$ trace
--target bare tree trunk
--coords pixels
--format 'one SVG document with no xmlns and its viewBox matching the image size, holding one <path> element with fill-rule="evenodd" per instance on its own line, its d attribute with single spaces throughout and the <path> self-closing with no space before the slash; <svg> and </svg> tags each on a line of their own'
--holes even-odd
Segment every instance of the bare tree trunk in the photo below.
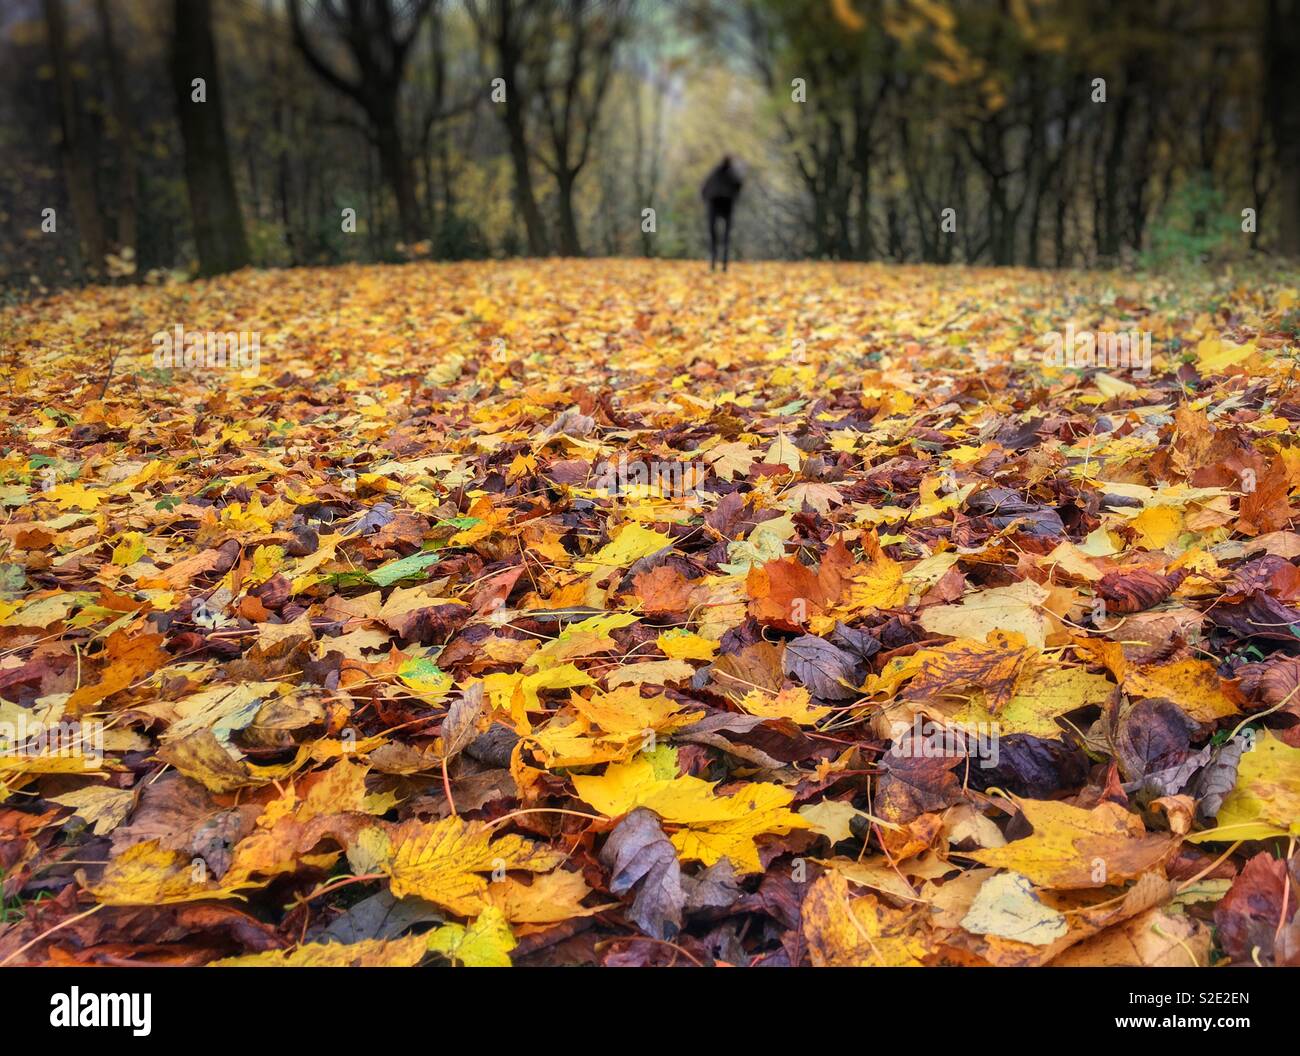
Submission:
<svg viewBox="0 0 1300 1056">
<path fill-rule="evenodd" d="M 506 75 L 507 91 L 504 119 L 514 174 L 514 192 L 517 206 L 523 216 L 530 254 L 534 256 L 545 256 L 548 251 L 548 240 L 532 181 L 529 152 L 524 122 L 522 103 L 516 80 Z"/>
<path fill-rule="evenodd" d="M 99 277 L 103 272 L 107 247 L 91 160 L 85 156 L 85 146 L 80 137 L 76 95 L 67 48 L 66 29 L 62 0 L 44 0 L 44 13 L 50 50 L 54 68 L 60 126 L 60 159 L 80 241 L 83 270 L 92 277 Z"/>
<path fill-rule="evenodd" d="M 575 174 L 562 170 L 557 176 L 559 219 L 560 253 L 564 256 L 575 257 L 582 255 L 573 204 L 573 193 Z"/>
<path fill-rule="evenodd" d="M 404 149 L 398 127 L 397 112 L 384 110 L 376 123 L 377 145 L 384 179 L 394 193 L 403 238 L 421 238 L 426 230 L 416 194 L 411 159 Z"/>
<path fill-rule="evenodd" d="M 475 0 L 467 0 L 466 9 L 474 23 L 480 43 L 495 53 L 497 68 L 494 72 L 504 85 L 505 95 L 501 108 L 501 120 L 507 139 L 513 174 L 513 195 L 518 212 L 523 217 L 529 253 L 534 256 L 545 256 L 548 251 L 548 238 L 537 199 L 532 177 L 530 148 L 525 113 L 525 89 L 520 76 L 529 31 L 528 18 L 538 8 L 529 0 L 483 0 L 481 7 Z"/>
<path fill-rule="evenodd" d="M 330 87 L 352 99 L 366 114 L 371 137 L 379 153 L 383 178 L 393 192 L 397 205 L 403 241 L 420 241 L 427 232 L 416 194 L 413 162 L 402 139 L 399 116 L 399 97 L 409 50 L 434 0 L 415 0 L 405 8 L 406 28 L 399 30 L 399 11 L 390 0 L 351 0 L 346 6 L 346 20 L 340 12 L 329 19 L 335 35 L 350 51 L 360 74 L 353 80 L 334 67 L 309 39 L 303 22 L 300 0 L 290 0 L 288 7 L 294 44 L 313 72 Z"/>
<path fill-rule="evenodd" d="M 138 226 L 137 165 L 137 145 L 121 58 L 116 45 L 107 0 L 96 0 L 97 19 L 106 54 L 112 93 L 112 112 L 115 131 L 119 141 L 119 184 L 117 208 L 117 251 L 121 256 L 128 250 L 133 258 L 137 253 Z"/>
<path fill-rule="evenodd" d="M 174 0 L 174 32 L 172 58 L 172 79 L 184 147 L 186 178 L 201 275 L 211 276 L 248 266 L 249 252 L 233 178 L 224 124 L 221 88 L 211 16 L 211 0 Z M 195 101 L 193 81 L 202 77 L 206 91 L 206 101 Z"/>
<path fill-rule="evenodd" d="M 1272 131 L 1278 172 L 1276 189 L 1277 221 L 1275 245 L 1279 252 L 1289 256 L 1300 256 L 1300 95 L 1294 83 L 1297 69 L 1300 69 L 1300 3 L 1295 0 L 1270 0 L 1268 7 L 1268 27 L 1266 43 L 1265 110 Z"/>
<path fill-rule="evenodd" d="M 267 72 L 272 86 L 273 98 L 272 127 L 275 133 L 275 164 L 273 197 L 283 231 L 290 264 L 297 266 L 302 263 L 301 243 L 293 221 L 291 206 L 291 174 L 286 132 L 286 106 L 284 88 L 284 72 L 278 58 L 279 45 L 268 32 L 268 45 L 266 54 Z M 269 30 L 279 29 L 271 0 L 264 0 L 264 12 Z"/>
<path fill-rule="evenodd" d="M 633 175 L 638 209 L 655 208 L 659 179 L 659 171 L 662 146 L 663 106 L 664 93 L 662 83 L 657 75 L 650 78 L 650 87 L 653 93 L 653 103 L 648 142 L 642 103 L 642 85 L 638 84 L 634 87 L 633 108 L 634 148 Z M 654 255 L 653 233 L 641 229 L 642 254 L 648 258 Z"/>
<path fill-rule="evenodd" d="M 1118 254 L 1120 243 L 1120 208 L 1121 182 L 1124 171 L 1123 161 L 1133 97 L 1132 90 L 1137 79 L 1135 65 L 1126 67 L 1123 89 L 1115 106 L 1115 121 L 1109 146 L 1105 156 L 1101 222 L 1101 237 L 1098 247 L 1100 255 L 1113 263 Z"/>
</svg>

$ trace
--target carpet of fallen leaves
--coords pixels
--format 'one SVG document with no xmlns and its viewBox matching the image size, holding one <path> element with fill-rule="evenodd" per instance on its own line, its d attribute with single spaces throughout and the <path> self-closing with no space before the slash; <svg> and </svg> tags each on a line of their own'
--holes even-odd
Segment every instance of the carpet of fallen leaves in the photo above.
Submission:
<svg viewBox="0 0 1300 1056">
<path fill-rule="evenodd" d="M 1300 964 L 1300 546 L 1290 498 L 1300 484 L 1297 291 L 1288 283 L 1157 282 L 1114 275 L 758 263 L 713 276 L 696 263 L 594 261 L 424 265 L 245 273 L 201 284 L 82 290 L 0 313 L 3 366 L 0 477 L 0 964 L 734 964 L 895 965 Z M 1043 336 L 1074 328 L 1151 334 L 1152 369 L 1063 369 L 1043 362 Z M 149 335 L 175 328 L 259 333 L 259 371 L 157 366 Z"/>
</svg>

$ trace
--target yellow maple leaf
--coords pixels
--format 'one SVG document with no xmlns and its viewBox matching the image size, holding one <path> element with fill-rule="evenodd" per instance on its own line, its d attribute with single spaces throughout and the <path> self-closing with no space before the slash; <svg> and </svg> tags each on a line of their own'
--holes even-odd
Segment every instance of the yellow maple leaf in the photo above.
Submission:
<svg viewBox="0 0 1300 1056">
<path fill-rule="evenodd" d="M 919 619 L 922 626 L 930 632 L 959 638 L 984 639 L 988 632 L 1001 630 L 1021 634 L 1031 646 L 1044 647 L 1048 624 L 1042 605 L 1049 595 L 1048 590 L 1031 580 L 1023 580 L 1011 585 L 986 589 L 970 594 L 957 604 L 930 606 L 922 610 Z"/>
<path fill-rule="evenodd" d="M 609 543 L 583 560 L 573 563 L 576 570 L 589 572 L 609 568 L 621 568 L 672 545 L 671 537 L 635 523 L 629 523 L 622 526 Z"/>
<path fill-rule="evenodd" d="M 865 565 L 855 567 L 848 593 L 848 606 L 857 611 L 895 608 L 905 603 L 910 589 L 903 583 L 903 566 L 881 553 Z"/>
<path fill-rule="evenodd" d="M 1086 706 L 1105 706 L 1116 686 L 1102 675 L 1091 673 L 1080 667 L 1061 667 L 1036 665 L 1022 674 L 1004 708 L 998 714 L 989 709 L 986 699 L 973 698 L 947 716 L 958 724 L 996 724 L 1000 735 L 1025 734 L 1045 739 L 1060 739 L 1064 729 L 1055 721 L 1056 717 Z"/>
<path fill-rule="evenodd" d="M 917 932 L 915 914 L 905 910 L 896 910 L 869 894 L 854 897 L 844 876 L 835 870 L 818 878 L 810 887 L 802 905 L 802 929 L 813 965 L 819 967 L 920 967 L 927 952 L 926 944 Z"/>
<path fill-rule="evenodd" d="M 73 608 L 86 602 L 90 596 L 74 592 L 52 592 L 46 596 L 33 598 L 29 595 L 28 600 L 15 607 L 0 619 L 0 626 L 12 626 L 46 628 L 52 624 L 66 619 Z"/>
<path fill-rule="evenodd" d="M 696 660 L 711 661 L 717 653 L 720 644 L 718 640 L 710 639 L 683 629 L 678 628 L 659 634 L 656 644 L 662 653 L 671 659 L 678 660 L 692 659 Z"/>
<path fill-rule="evenodd" d="M 688 663 L 682 660 L 661 660 L 627 664 L 610 671 L 605 680 L 610 690 L 623 685 L 648 685 L 661 686 L 671 683 L 678 683 L 690 680 L 695 675 L 695 669 Z"/>
<path fill-rule="evenodd" d="M 507 481 L 513 483 L 521 478 L 536 472 L 539 467 L 535 455 L 521 453 L 515 457 L 507 471 Z"/>
<path fill-rule="evenodd" d="M 105 835 L 124 821 L 135 804 L 136 794 L 128 790 L 115 789 L 104 785 L 93 785 L 57 796 L 46 797 L 52 802 L 73 808 L 75 816 L 82 818 L 92 828 L 95 835 Z"/>
<path fill-rule="evenodd" d="M 1120 679 L 1125 690 L 1134 697 L 1163 698 L 1171 700 L 1197 722 L 1209 722 L 1240 713 L 1241 696 L 1235 685 L 1220 678 L 1215 664 L 1200 659 L 1192 658 L 1167 663 L 1125 668 Z"/>
<path fill-rule="evenodd" d="M 209 881 L 206 867 L 195 864 L 191 855 L 163 847 L 158 840 L 148 840 L 131 846 L 109 860 L 98 882 L 86 888 L 101 904 L 121 906 L 144 906 L 174 904 L 207 899 L 238 898 L 237 888 L 248 884 L 232 886 Z"/>
<path fill-rule="evenodd" d="M 740 701 L 741 707 L 750 714 L 764 718 L 787 718 L 801 725 L 812 726 L 831 713 L 832 708 L 824 706 L 812 706 L 809 691 L 803 687 L 787 687 L 774 694 L 761 690 L 751 690 Z"/>
<path fill-rule="evenodd" d="M 526 743 L 544 766 L 549 769 L 597 765 L 601 763 L 627 760 L 643 749 L 654 735 L 650 731 L 639 731 L 604 733 L 582 718 L 563 714 L 558 715 L 544 726 L 526 737 Z"/>
<path fill-rule="evenodd" d="M 1158 868 L 1176 851 L 1180 840 L 1168 833 L 1148 834 L 1139 818 L 1114 802 L 1105 801 L 1090 810 L 1060 802 L 1014 798 L 1015 803 L 1034 831 L 1029 835 L 1000 847 L 970 851 L 968 856 L 986 865 L 1015 871 L 1041 887 L 1064 890 L 1110 886 Z"/>
<path fill-rule="evenodd" d="M 270 533 L 273 529 L 272 521 L 267 510 L 263 505 L 260 491 L 254 491 L 251 498 L 247 504 L 232 502 L 221 511 L 219 523 L 238 532 L 261 533 Z"/>
<path fill-rule="evenodd" d="M 1150 550 L 1160 550 L 1176 540 L 1185 528 L 1184 513 L 1173 506 L 1148 506 L 1130 522 L 1136 533 L 1136 542 L 1140 547 Z"/>
<path fill-rule="evenodd" d="M 285 551 L 283 547 L 276 545 L 260 545 L 254 552 L 252 566 L 245 580 L 245 584 L 250 586 L 264 583 L 278 573 L 283 565 L 285 556 Z"/>
<path fill-rule="evenodd" d="M 737 475 L 744 476 L 748 473 L 757 456 L 746 444 L 738 442 L 729 442 L 715 445 L 704 454 L 705 459 L 719 478 L 731 482 Z"/>
<path fill-rule="evenodd" d="M 119 542 L 114 548 L 111 560 L 112 565 L 123 567 L 131 565 L 142 558 L 146 551 L 146 539 L 142 532 L 129 531 L 123 533 Z"/>
<path fill-rule="evenodd" d="M 368 872 L 382 872 L 389 877 L 391 893 L 396 897 L 414 896 L 436 903 L 461 916 L 475 916 L 487 906 L 488 883 L 481 874 L 502 870 L 548 871 L 563 861 L 564 852 L 511 834 L 494 839 L 491 825 L 450 816 L 430 825 L 413 818 L 397 826 L 373 826 L 362 831 L 356 839 Z M 352 859 L 357 848 L 350 847 L 348 858 Z"/>
<path fill-rule="evenodd" d="M 783 432 L 779 432 L 776 438 L 771 444 L 763 458 L 764 464 L 775 465 L 784 465 L 793 472 L 797 473 L 800 466 L 800 452 L 793 442 Z"/>
<path fill-rule="evenodd" d="M 576 711 L 591 723 L 607 733 L 643 734 L 647 731 L 666 733 L 690 724 L 703 716 L 703 711 L 684 712 L 682 705 L 662 694 L 645 697 L 636 686 L 622 686 L 608 693 L 597 691 L 588 699 L 573 694 L 571 702 Z"/>
<path fill-rule="evenodd" d="M 1209 335 L 1199 342 L 1196 349 L 1198 366 L 1204 372 L 1221 372 L 1232 366 L 1242 362 L 1254 355 L 1256 350 L 1254 340 L 1241 345 L 1222 339 L 1216 335 Z"/>
<path fill-rule="evenodd" d="M 1186 837 L 1191 842 L 1214 841 L 1261 840 L 1282 836 L 1300 836 L 1300 749 L 1289 746 L 1265 728 L 1254 735 L 1253 744 L 1241 754 L 1235 787 L 1223 801 L 1216 818 L 1216 828 Z"/>
<path fill-rule="evenodd" d="M 610 631 L 637 623 L 641 618 L 632 613 L 609 613 L 592 617 L 570 625 L 556 638 L 532 654 L 524 666 L 529 669 L 546 670 L 569 660 L 612 650 L 616 647 L 616 641 L 610 635 Z"/>
<path fill-rule="evenodd" d="M 312 943 L 299 946 L 291 950 L 269 950 L 254 954 L 225 958 L 209 962 L 208 967 L 233 967 L 246 968 L 269 967 L 331 968 L 336 967 L 412 967 L 419 963 L 430 949 L 427 938 L 423 934 L 397 939 L 367 939 L 352 943 Z"/>
<path fill-rule="evenodd" d="M 488 674 L 483 680 L 484 689 L 493 707 L 509 712 L 518 732 L 525 733 L 532 729 L 527 712 L 541 710 L 539 691 L 546 689 L 561 689 L 595 685 L 594 681 L 570 662 L 528 675 L 520 672 Z"/>
<path fill-rule="evenodd" d="M 647 807 L 669 824 L 686 826 L 670 838 L 682 858 L 702 860 L 708 866 L 727 856 L 740 874 L 762 871 L 754 838 L 764 834 L 785 834 L 794 829 L 808 828 L 808 822 L 787 808 L 793 799 L 792 791 L 773 784 L 755 781 L 731 796 L 719 796 L 713 793 L 714 784 L 686 774 L 666 779 L 657 775 L 652 761 L 643 754 L 628 762 L 611 764 L 601 776 L 573 776 L 573 782 L 580 798 L 604 814 L 617 818 L 638 807 Z"/>
<path fill-rule="evenodd" d="M 609 906 L 583 907 L 580 902 L 592 891 L 580 873 L 558 869 L 553 872 L 534 877 L 531 884 L 526 884 L 512 877 L 489 885 L 488 899 L 511 923 L 528 924 L 549 924 L 596 913 Z"/>
<path fill-rule="evenodd" d="M 865 686 L 866 693 L 875 696 L 894 696 L 904 681 L 913 680 L 904 695 L 910 699 L 941 704 L 949 699 L 960 703 L 977 691 L 983 698 L 983 707 L 998 713 L 1011 698 L 1024 667 L 1037 655 L 1037 651 L 1028 648 L 1023 636 L 1015 633 L 994 631 L 983 641 L 960 638 L 935 648 L 919 650 L 909 656 L 895 657 L 884 666 L 879 675 L 868 675 Z"/>
<path fill-rule="evenodd" d="M 102 493 L 91 490 L 82 484 L 69 482 L 52 487 L 43 493 L 43 497 L 55 502 L 62 509 L 77 509 L 91 512 L 99 506 L 103 498 Z"/>
</svg>

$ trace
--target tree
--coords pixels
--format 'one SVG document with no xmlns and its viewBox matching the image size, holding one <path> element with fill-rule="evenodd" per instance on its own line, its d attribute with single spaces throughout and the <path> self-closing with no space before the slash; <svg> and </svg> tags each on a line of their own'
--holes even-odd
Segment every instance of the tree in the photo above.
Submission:
<svg viewBox="0 0 1300 1056">
<path fill-rule="evenodd" d="M 383 178 L 394 195 L 403 232 L 409 240 L 423 239 L 426 229 L 417 198 L 413 165 L 401 132 L 399 103 L 402 83 L 410 48 L 435 0 L 415 0 L 402 15 L 395 9 L 393 0 L 325 0 L 320 6 L 324 23 L 345 48 L 357 73 L 350 77 L 332 65 L 306 34 L 300 0 L 289 0 L 289 11 L 294 43 L 314 73 L 328 85 L 357 104 L 367 116 L 369 138 L 378 151 Z"/>
<path fill-rule="evenodd" d="M 536 49 L 541 41 L 542 20 L 534 16 L 541 12 L 543 0 L 467 0 L 467 9 L 474 23 L 481 43 L 495 55 L 497 75 L 501 80 L 505 95 L 499 106 L 502 122 L 506 132 L 513 173 L 515 202 L 524 222 L 529 251 L 532 256 L 544 256 L 548 251 L 548 238 L 533 184 L 525 102 L 527 93 L 522 74 L 525 55 Z"/>
<path fill-rule="evenodd" d="M 93 164 L 81 135 L 78 105 L 68 52 L 65 21 L 62 0 L 44 0 L 44 13 L 48 42 L 54 69 L 60 127 L 59 151 L 62 168 L 81 246 L 83 269 L 93 277 L 102 275 L 107 247 L 94 175 Z"/>
<path fill-rule="evenodd" d="M 119 183 L 117 207 L 117 251 L 119 255 L 135 257 L 137 249 L 138 216 L 137 175 L 138 171 L 136 134 L 131 116 L 125 73 L 120 53 L 117 47 L 107 0 L 96 0 L 95 6 L 97 21 L 105 52 L 112 95 L 112 115 L 114 128 L 119 144 Z"/>
<path fill-rule="evenodd" d="M 662 67 L 652 66 L 656 57 L 643 65 L 641 78 L 633 83 L 631 103 L 633 119 L 634 149 L 632 166 L 636 203 L 640 208 L 655 208 L 659 187 L 663 149 L 664 103 L 667 90 L 667 79 Z M 641 231 L 642 254 L 648 257 L 654 255 L 652 234 L 643 227 Z M 651 113 L 648 120 L 644 112 L 644 96 L 648 93 L 651 97 Z"/>
<path fill-rule="evenodd" d="M 1266 116 L 1272 131 L 1277 162 L 1279 206 L 1276 247 L 1280 253 L 1300 257 L 1300 95 L 1294 84 L 1296 71 L 1300 66 L 1300 4 L 1293 0 L 1269 0 L 1266 27 L 1265 51 L 1266 79 Z"/>
<path fill-rule="evenodd" d="M 555 15 L 554 46 L 539 58 L 534 83 L 541 89 L 538 94 L 549 137 L 550 154 L 539 153 L 539 158 L 557 182 L 560 249 L 565 256 L 578 256 L 582 253 L 573 206 L 573 192 L 578 177 L 587 162 L 610 81 L 615 51 L 628 29 L 628 7 L 625 0 L 564 0 Z"/>
<path fill-rule="evenodd" d="M 249 252 L 232 173 L 224 123 L 221 87 L 212 23 L 211 0 L 173 0 L 174 26 L 172 56 L 172 81 L 184 148 L 184 165 L 200 274 L 208 277 L 248 266 Z"/>
</svg>

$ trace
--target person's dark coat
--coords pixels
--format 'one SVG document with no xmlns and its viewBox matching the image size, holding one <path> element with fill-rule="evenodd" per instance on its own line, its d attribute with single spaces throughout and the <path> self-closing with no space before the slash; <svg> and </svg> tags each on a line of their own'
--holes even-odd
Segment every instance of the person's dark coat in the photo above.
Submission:
<svg viewBox="0 0 1300 1056">
<path fill-rule="evenodd" d="M 710 266 L 712 271 L 716 266 L 719 246 L 719 223 L 722 228 L 722 270 L 727 271 L 729 256 L 731 222 L 733 207 L 743 185 L 743 179 L 729 156 L 724 158 L 709 174 L 702 187 L 701 194 L 706 206 L 710 240 Z"/>
</svg>

